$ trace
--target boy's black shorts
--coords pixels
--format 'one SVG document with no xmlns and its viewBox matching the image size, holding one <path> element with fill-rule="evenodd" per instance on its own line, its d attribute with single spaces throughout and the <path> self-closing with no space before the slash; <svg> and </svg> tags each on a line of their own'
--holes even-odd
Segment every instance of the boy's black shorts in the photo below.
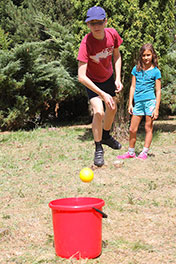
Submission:
<svg viewBox="0 0 176 264">
<path fill-rule="evenodd" d="M 108 80 L 102 83 L 96 82 L 93 83 L 100 88 L 100 89 L 109 94 L 113 97 L 116 95 L 115 92 L 116 88 L 114 79 L 113 74 Z M 87 92 L 89 100 L 94 97 L 100 96 L 94 92 L 86 87 Z"/>
</svg>

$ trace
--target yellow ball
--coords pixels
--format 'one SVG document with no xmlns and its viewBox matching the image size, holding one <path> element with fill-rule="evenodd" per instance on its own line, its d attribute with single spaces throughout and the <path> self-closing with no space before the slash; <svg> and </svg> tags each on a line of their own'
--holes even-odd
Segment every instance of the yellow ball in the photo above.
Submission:
<svg viewBox="0 0 176 264">
<path fill-rule="evenodd" d="M 89 168 L 85 167 L 87 168 L 83 168 L 80 172 L 80 179 L 84 182 L 89 182 L 93 180 L 94 175 L 93 171 Z"/>
</svg>

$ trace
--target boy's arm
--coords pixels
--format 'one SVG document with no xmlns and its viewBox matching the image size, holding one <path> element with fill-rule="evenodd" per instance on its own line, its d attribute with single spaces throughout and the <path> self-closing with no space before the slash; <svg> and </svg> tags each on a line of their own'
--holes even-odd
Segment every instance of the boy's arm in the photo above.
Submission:
<svg viewBox="0 0 176 264">
<path fill-rule="evenodd" d="M 132 80 L 130 89 L 129 98 L 129 102 L 128 111 L 131 115 L 133 112 L 133 101 L 134 95 L 136 84 L 136 78 L 133 74 L 132 76 Z"/>
<path fill-rule="evenodd" d="M 104 101 L 106 105 L 112 109 L 116 108 L 115 107 L 115 104 L 113 98 L 108 94 L 104 92 L 100 89 L 87 77 L 86 73 L 87 67 L 87 63 L 79 61 L 78 66 L 78 80 L 84 85 L 91 90 L 98 94 Z"/>
<path fill-rule="evenodd" d="M 159 114 L 159 109 L 161 98 L 161 79 L 157 79 L 155 82 L 156 90 L 156 104 L 155 109 L 152 114 L 152 119 L 154 120 L 158 118 Z"/>
<path fill-rule="evenodd" d="M 115 48 L 113 52 L 114 65 L 115 69 L 115 73 L 116 77 L 115 79 L 115 83 L 117 90 L 117 92 L 120 92 L 122 90 L 123 86 L 121 82 L 121 68 L 122 62 L 120 53 L 119 48 Z"/>
</svg>

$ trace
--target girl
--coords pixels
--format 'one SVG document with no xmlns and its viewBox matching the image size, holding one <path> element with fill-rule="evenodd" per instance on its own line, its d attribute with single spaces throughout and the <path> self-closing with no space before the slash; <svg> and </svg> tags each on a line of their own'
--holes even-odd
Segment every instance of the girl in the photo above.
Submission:
<svg viewBox="0 0 176 264">
<path fill-rule="evenodd" d="M 159 114 L 159 108 L 161 97 L 161 73 L 158 67 L 158 62 L 156 52 L 151 44 L 146 44 L 141 47 L 139 54 L 139 58 L 137 64 L 132 71 L 132 81 L 130 89 L 129 102 L 128 112 L 132 115 L 131 123 L 129 131 L 130 132 L 129 141 L 129 147 L 128 152 L 123 155 L 117 156 L 118 159 L 136 158 L 135 150 L 136 136 L 138 128 L 143 116 L 145 116 L 145 133 L 146 131 L 144 148 L 137 158 L 143 160 L 147 159 L 147 155 L 152 141 L 153 129 L 153 120 L 157 119 Z M 133 108 L 133 106 L 133 99 L 135 104 Z M 155 93 L 155 88 L 156 90 L 156 96 Z"/>
</svg>

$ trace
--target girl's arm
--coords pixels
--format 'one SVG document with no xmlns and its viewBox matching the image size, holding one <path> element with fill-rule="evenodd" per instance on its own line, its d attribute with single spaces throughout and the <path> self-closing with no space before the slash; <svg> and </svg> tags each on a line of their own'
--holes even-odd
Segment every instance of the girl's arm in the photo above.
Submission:
<svg viewBox="0 0 176 264">
<path fill-rule="evenodd" d="M 152 114 L 152 119 L 154 120 L 158 118 L 159 114 L 159 109 L 161 98 L 161 79 L 157 79 L 155 82 L 156 90 L 156 105 L 154 110 Z"/>
<path fill-rule="evenodd" d="M 122 62 L 120 52 L 118 48 L 115 48 L 113 52 L 113 57 L 115 70 L 116 80 L 115 78 L 115 83 L 117 90 L 117 92 L 120 92 L 122 90 L 123 86 L 121 82 L 121 68 Z"/>
<path fill-rule="evenodd" d="M 128 110 L 129 114 L 131 114 L 132 116 L 133 110 L 133 101 L 134 95 L 136 84 L 136 78 L 133 74 L 132 78 L 131 87 L 130 87 L 129 102 Z"/>
</svg>

